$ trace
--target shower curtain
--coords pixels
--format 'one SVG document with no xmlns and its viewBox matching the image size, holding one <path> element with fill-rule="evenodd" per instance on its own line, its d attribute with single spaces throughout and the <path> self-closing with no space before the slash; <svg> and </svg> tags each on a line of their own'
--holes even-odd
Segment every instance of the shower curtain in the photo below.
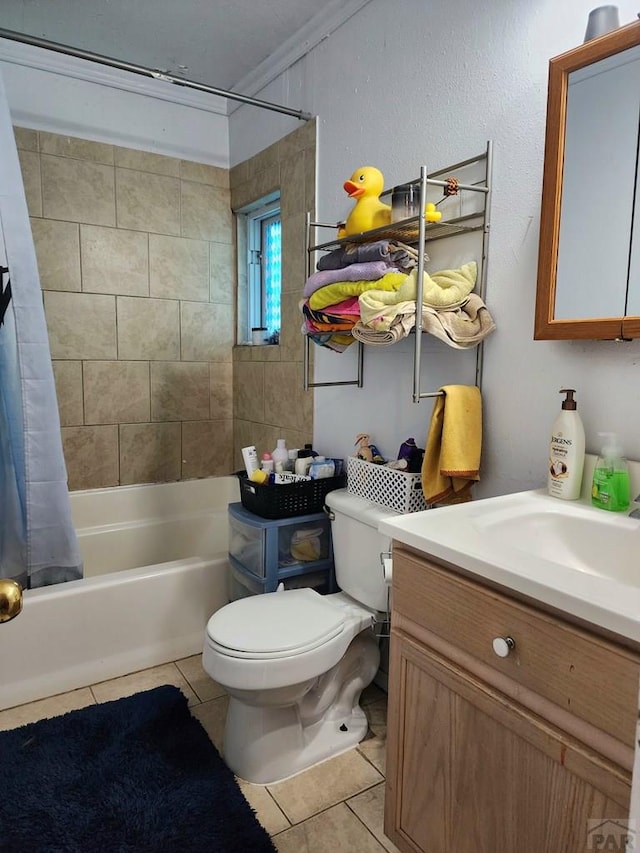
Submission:
<svg viewBox="0 0 640 853">
<path fill-rule="evenodd" d="M 71 515 L 56 396 L 41 292 L 22 179 L 4 85 L 0 73 L 0 577 L 14 578 L 25 587 L 38 587 L 82 577 L 82 565 Z"/>
</svg>

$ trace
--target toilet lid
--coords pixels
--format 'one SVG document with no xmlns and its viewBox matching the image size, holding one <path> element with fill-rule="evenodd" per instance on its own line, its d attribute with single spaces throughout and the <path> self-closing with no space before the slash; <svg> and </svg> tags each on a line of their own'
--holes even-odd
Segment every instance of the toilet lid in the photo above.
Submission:
<svg viewBox="0 0 640 853">
<path fill-rule="evenodd" d="M 213 614 L 207 626 L 208 635 L 213 642 L 231 656 L 244 657 L 282 657 L 307 651 L 329 641 L 343 630 L 344 618 L 341 610 L 311 589 L 297 589 L 243 598 L 224 607 Z"/>
</svg>

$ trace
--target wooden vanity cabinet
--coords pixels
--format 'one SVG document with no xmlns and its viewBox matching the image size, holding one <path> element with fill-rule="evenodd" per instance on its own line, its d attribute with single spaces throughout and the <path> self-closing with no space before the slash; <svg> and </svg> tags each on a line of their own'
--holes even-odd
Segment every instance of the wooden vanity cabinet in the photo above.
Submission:
<svg viewBox="0 0 640 853">
<path fill-rule="evenodd" d="M 389 691 L 385 832 L 401 851 L 432 853 L 579 853 L 600 847 L 589 842 L 590 821 L 623 820 L 628 817 L 640 667 L 639 653 L 473 580 L 396 544 L 394 548 L 393 604 Z M 493 637 L 512 637 L 516 644 L 506 658 L 497 657 L 492 646 Z"/>
</svg>

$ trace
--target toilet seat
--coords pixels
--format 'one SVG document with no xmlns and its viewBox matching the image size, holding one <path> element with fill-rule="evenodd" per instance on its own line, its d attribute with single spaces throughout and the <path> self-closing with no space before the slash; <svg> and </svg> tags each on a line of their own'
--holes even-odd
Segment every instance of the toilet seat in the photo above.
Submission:
<svg viewBox="0 0 640 853">
<path fill-rule="evenodd" d="M 221 653 L 237 659 L 266 660 L 289 657 L 305 653 L 331 641 L 344 630 L 345 620 L 343 611 L 313 590 L 304 588 L 297 590 L 239 599 L 213 614 L 207 625 L 207 633 L 211 645 Z"/>
<path fill-rule="evenodd" d="M 374 624 L 374 614 L 342 593 L 323 596 L 307 588 L 247 597 L 229 604 L 214 613 L 207 624 L 203 654 L 203 665 L 209 675 L 229 690 L 260 690 L 289 686 L 312 679 L 326 672 L 341 659 L 350 643 L 360 632 Z"/>
</svg>

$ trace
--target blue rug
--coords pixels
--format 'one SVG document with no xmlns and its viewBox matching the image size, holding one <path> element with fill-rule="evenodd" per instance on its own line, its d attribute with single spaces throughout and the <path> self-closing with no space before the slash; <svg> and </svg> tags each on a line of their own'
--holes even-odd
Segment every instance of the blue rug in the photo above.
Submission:
<svg viewBox="0 0 640 853">
<path fill-rule="evenodd" d="M 274 853 L 274 846 L 241 793 L 233 775 L 211 743 L 201 724 L 191 716 L 185 697 L 175 686 L 164 686 L 123 699 L 92 706 L 5 732 L 0 732 L 0 851 L 7 853 L 189 853 Z"/>
</svg>

